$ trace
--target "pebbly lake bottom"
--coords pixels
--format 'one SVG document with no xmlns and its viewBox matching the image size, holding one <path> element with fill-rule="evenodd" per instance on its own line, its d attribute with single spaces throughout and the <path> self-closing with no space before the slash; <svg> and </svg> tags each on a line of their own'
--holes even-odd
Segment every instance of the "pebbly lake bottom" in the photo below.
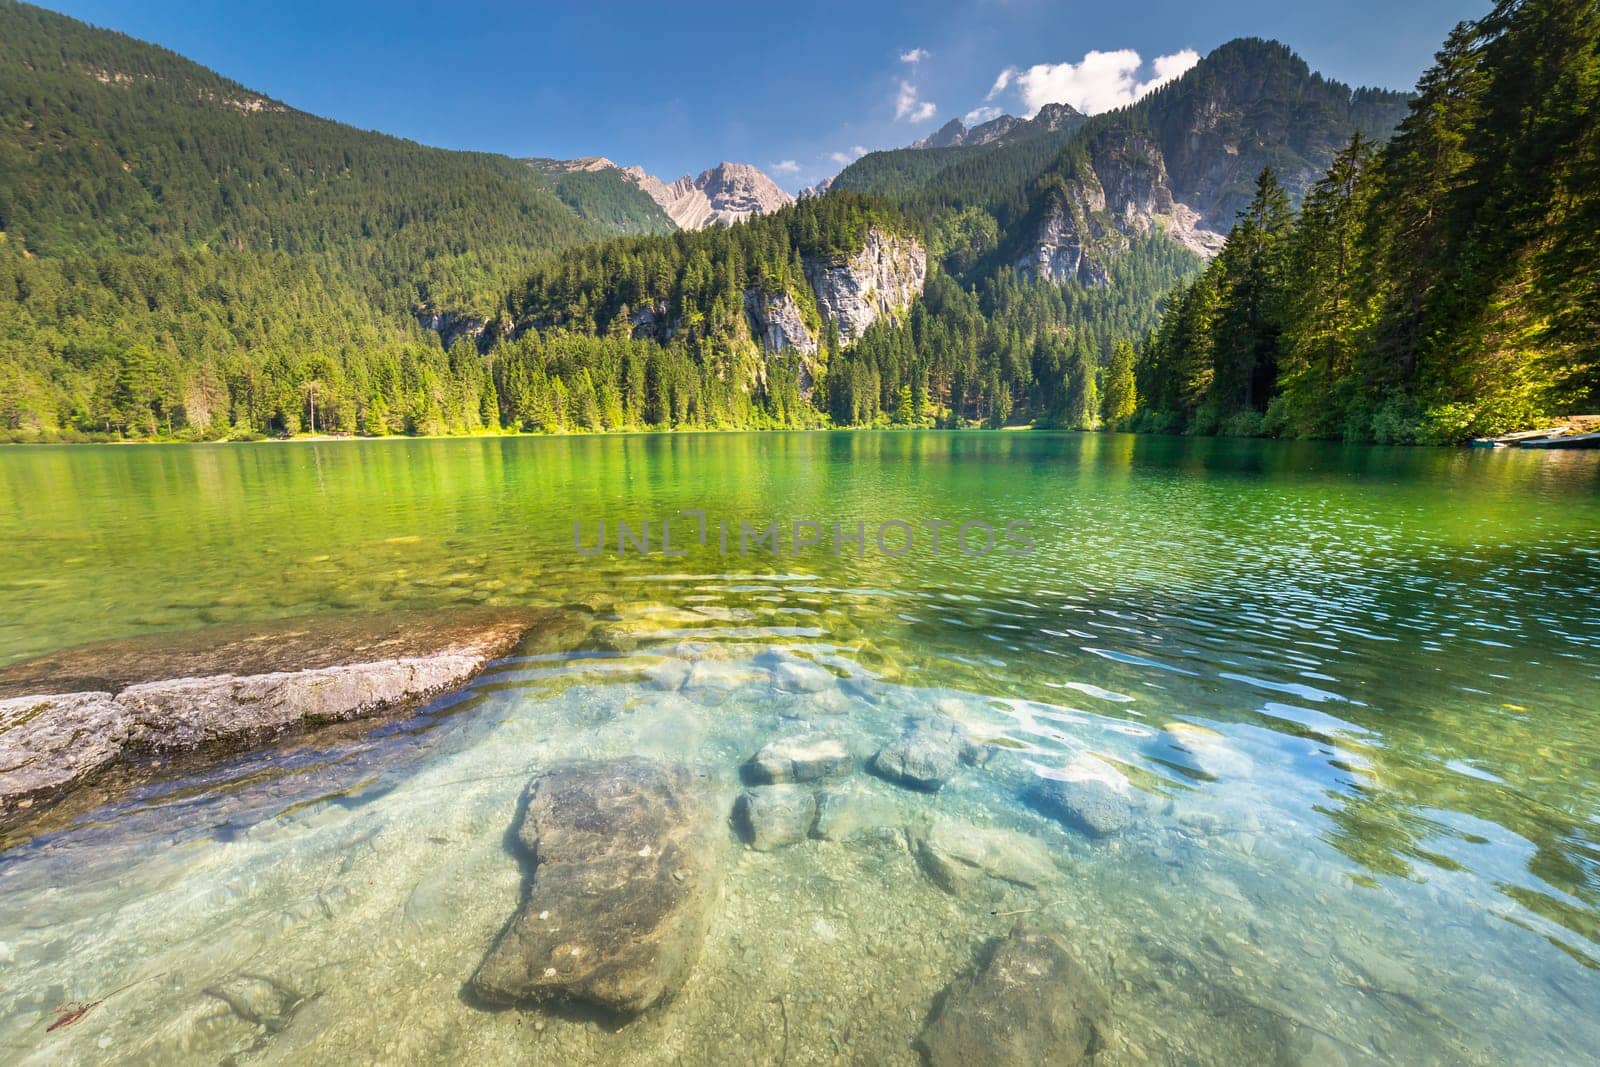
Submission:
<svg viewBox="0 0 1600 1067">
<path fill-rule="evenodd" d="M 220 1062 L 919 1063 L 919 1038 L 945 991 L 1018 923 L 1057 936 L 1081 963 L 1109 1005 L 1099 1023 L 1096 1063 L 1523 1063 L 1580 1061 L 1600 1045 L 1594 972 L 1553 948 L 1540 953 L 1473 879 L 1372 883 L 1329 845 L 1317 809 L 1331 773 L 1369 787 L 1360 753 L 1332 730 L 1316 741 L 1263 731 L 1233 733 L 895 683 L 828 644 L 720 641 L 508 657 L 459 695 L 358 737 L 242 756 L 205 779 L 157 785 L 8 854 L 0 868 L 0 952 L 7 978 L 0 999 L 0 1045 L 8 1062 Z M 691 769 L 721 822 L 720 886 L 698 962 L 677 997 L 628 1022 L 566 1006 L 497 1008 L 475 999 L 467 983 L 524 895 L 529 867 L 511 838 L 527 781 L 565 761 L 642 758 Z M 743 765 L 767 742 L 799 735 L 836 737 L 854 757 L 846 773 L 805 786 L 844 795 L 854 816 L 828 833 L 762 852 L 744 843 L 732 817 Z M 988 755 L 955 768 L 937 793 L 909 789 L 871 772 L 872 753 L 930 715 L 960 726 Z M 1025 801 L 1040 777 L 1089 777 L 1127 799 L 1127 825 L 1095 837 Z M 1046 765 L 1011 736 L 1070 735 L 1072 758 Z M 975 860 L 952 887 L 929 861 L 929 843 Z M 96 1004 L 71 1025 L 49 1030 L 66 1005 Z M 1141 768 L 1172 768 L 1164 782 Z"/>
</svg>

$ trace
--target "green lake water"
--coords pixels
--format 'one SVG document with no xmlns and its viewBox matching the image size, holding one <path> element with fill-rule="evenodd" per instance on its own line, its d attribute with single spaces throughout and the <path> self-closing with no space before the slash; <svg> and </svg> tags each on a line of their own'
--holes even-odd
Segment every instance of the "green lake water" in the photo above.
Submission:
<svg viewBox="0 0 1600 1067">
<path fill-rule="evenodd" d="M 468 607 L 540 607 L 568 620 L 416 716 L 322 734 L 138 786 L 0 853 L 0 1062 L 917 1063 L 913 1042 L 942 990 L 1020 919 L 1068 942 L 1110 1002 L 1097 1063 L 1592 1063 L 1600 1046 L 1600 455 L 1509 450 L 1415 450 L 1107 435 L 928 433 L 683 435 L 0 450 L 0 666 L 78 644 L 225 624 Z M 571 757 L 651 756 L 690 765 L 731 809 L 741 763 L 766 741 L 805 728 L 834 733 L 861 759 L 850 781 L 890 830 L 757 853 L 730 839 L 720 905 L 695 972 L 677 999 L 620 1028 L 567 1012 L 483 1010 L 462 988 L 518 901 L 526 873 L 507 841 L 523 786 L 540 768 Z M 931 824 L 1012 830 L 1044 843 L 1060 876 L 1034 888 L 995 880 L 953 895 L 930 880 L 906 841 Z M 913 717 L 955 719 L 997 754 L 928 795 L 868 775 L 864 761 Z M 1123 833 L 1090 839 L 1021 802 L 1031 783 L 1050 777 L 1099 780 L 1128 798 L 1134 818 Z M 293 992 L 293 1009 L 253 1023 L 206 990 L 244 974 Z M 822 543 L 799 553 L 738 552 L 738 524 L 818 522 Z M 1026 522 L 1033 551 L 965 555 L 951 542 L 960 524 Z M 923 527 L 903 556 L 881 551 L 872 531 L 887 521 L 951 523 L 936 554 Z M 651 523 L 656 553 L 616 552 L 616 521 Z M 689 517 L 673 523 L 674 557 L 659 552 L 660 520 L 704 510 L 711 529 L 702 547 Z M 866 524 L 865 553 L 831 551 L 833 522 Z M 65 1003 L 105 1000 L 72 1027 L 46 1032 Z M 574 550 L 573 520 L 589 545 L 604 520 L 610 547 L 591 559 Z M 789 665 L 824 667 L 827 685 L 786 685 Z"/>
</svg>

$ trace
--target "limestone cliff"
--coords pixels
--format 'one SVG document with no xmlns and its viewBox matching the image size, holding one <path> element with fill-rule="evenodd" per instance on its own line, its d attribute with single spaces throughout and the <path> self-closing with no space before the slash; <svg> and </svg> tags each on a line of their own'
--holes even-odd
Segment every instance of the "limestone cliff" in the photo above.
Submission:
<svg viewBox="0 0 1600 1067">
<path fill-rule="evenodd" d="M 807 321 L 800 304 L 793 294 L 785 292 L 773 294 L 750 288 L 745 294 L 745 308 L 750 320 L 753 334 L 767 352 L 778 353 L 793 350 L 805 357 L 814 357 L 819 349 L 819 339 Z"/>
<path fill-rule="evenodd" d="M 916 240 L 872 227 L 862 248 L 841 264 L 806 263 L 806 275 L 815 293 L 820 314 L 837 328 L 841 345 L 857 340 L 879 317 L 901 315 L 922 292 L 927 273 L 926 248 Z"/>
<path fill-rule="evenodd" d="M 744 303 L 751 336 L 769 358 L 791 352 L 798 357 L 800 395 L 808 398 L 821 365 L 821 336 L 830 324 L 835 328 L 841 346 L 855 341 L 879 318 L 903 316 L 923 291 L 927 270 L 926 249 L 914 239 L 871 227 L 862 248 L 841 262 L 806 260 L 803 265 L 809 291 L 771 293 L 755 288 L 745 291 Z"/>
</svg>

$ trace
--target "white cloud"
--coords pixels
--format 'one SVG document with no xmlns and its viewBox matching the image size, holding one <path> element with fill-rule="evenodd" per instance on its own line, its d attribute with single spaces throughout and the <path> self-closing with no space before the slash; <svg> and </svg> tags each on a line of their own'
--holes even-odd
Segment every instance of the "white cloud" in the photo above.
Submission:
<svg viewBox="0 0 1600 1067">
<path fill-rule="evenodd" d="M 856 145 L 845 151 L 837 151 L 830 154 L 829 158 L 836 164 L 846 165 L 866 154 L 868 150 L 864 146 Z"/>
<path fill-rule="evenodd" d="M 899 58 L 901 62 L 906 64 L 915 65 L 928 58 L 929 53 L 926 49 L 920 48 L 913 48 L 900 54 Z"/>
<path fill-rule="evenodd" d="M 1139 53 L 1131 48 L 1111 52 L 1091 51 L 1078 63 L 1038 64 L 1025 69 L 1009 68 L 1001 72 L 989 94 L 989 100 L 1013 86 L 1030 116 L 1048 103 L 1066 103 L 1087 114 L 1097 114 L 1130 104 L 1157 88 L 1183 75 L 1199 61 L 1200 55 L 1192 49 L 1157 57 L 1149 65 L 1153 76 L 1146 80 L 1139 79 L 1145 64 Z"/>
<path fill-rule="evenodd" d="M 925 121 L 933 117 L 937 111 L 936 105 L 931 102 L 919 99 L 917 86 L 908 81 L 901 81 L 896 100 L 895 119 L 917 123 Z"/>
<path fill-rule="evenodd" d="M 981 106 L 967 113 L 963 118 L 963 123 L 969 128 L 983 124 L 999 117 L 1004 113 L 1002 108 L 993 106 Z"/>
<path fill-rule="evenodd" d="M 791 160 L 784 160 L 770 164 L 770 169 L 774 172 L 780 174 L 794 174 L 799 172 L 801 168 L 797 161 Z"/>
</svg>

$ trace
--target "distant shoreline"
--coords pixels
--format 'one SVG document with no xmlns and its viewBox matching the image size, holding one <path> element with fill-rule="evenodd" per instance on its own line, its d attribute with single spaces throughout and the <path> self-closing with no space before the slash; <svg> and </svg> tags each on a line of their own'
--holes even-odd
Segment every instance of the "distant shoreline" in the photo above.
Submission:
<svg viewBox="0 0 1600 1067">
<path fill-rule="evenodd" d="M 0 441 L 0 447 L 77 446 L 124 446 L 281 445 L 319 443 L 365 443 L 382 442 L 597 438 L 715 434 L 877 433 L 932 432 L 954 434 L 1009 434 L 1023 432 L 1090 435 L 1099 434 L 1136 437 L 1313 443 L 1393 448 L 1469 448 L 1471 440 L 1445 444 L 1358 442 L 1286 437 L 1258 437 L 1222 434 L 1193 435 L 1152 433 L 1132 430 L 1080 429 L 1018 425 L 997 428 L 882 426 L 764 428 L 756 427 L 689 427 L 669 429 L 633 429 L 550 433 L 496 432 L 417 435 L 394 434 L 377 436 L 324 434 L 208 440 L 163 439 L 155 438 Z M 1593 432 L 1583 428 L 1593 417 L 1581 417 L 1570 420 L 1545 420 L 1547 426 L 1567 425 L 1573 433 Z"/>
</svg>

